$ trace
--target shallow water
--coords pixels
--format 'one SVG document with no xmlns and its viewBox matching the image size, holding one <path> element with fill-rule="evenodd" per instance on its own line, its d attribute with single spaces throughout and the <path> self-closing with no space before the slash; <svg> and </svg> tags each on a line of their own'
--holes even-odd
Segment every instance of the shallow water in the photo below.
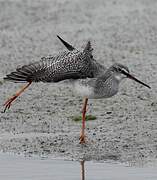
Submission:
<svg viewBox="0 0 157 180">
<path fill-rule="evenodd" d="M 83 162 L 68 161 L 52 159 L 42 159 L 35 157 L 26 157 L 9 154 L 0 154 L 0 180 L 157 180 L 157 164 L 155 163 L 147 165 L 143 167 L 131 166 L 127 164 L 122 164 L 114 162 L 107 162 L 103 163 L 97 162 Z"/>
</svg>

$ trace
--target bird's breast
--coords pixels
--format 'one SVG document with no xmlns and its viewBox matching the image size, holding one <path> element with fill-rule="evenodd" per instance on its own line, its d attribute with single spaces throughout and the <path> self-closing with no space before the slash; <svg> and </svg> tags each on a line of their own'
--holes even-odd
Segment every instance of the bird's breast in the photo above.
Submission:
<svg viewBox="0 0 157 180">
<path fill-rule="evenodd" d="M 115 95 L 116 94 L 117 94 L 119 86 L 119 82 L 114 77 L 110 76 L 110 77 L 104 80 L 105 79 L 98 79 L 95 85 L 94 92 L 95 97 L 98 98 L 109 98 Z"/>
</svg>

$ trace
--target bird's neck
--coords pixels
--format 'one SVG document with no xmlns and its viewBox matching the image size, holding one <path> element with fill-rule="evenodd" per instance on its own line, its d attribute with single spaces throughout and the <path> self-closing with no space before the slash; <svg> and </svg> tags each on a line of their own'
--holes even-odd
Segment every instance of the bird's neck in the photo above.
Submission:
<svg viewBox="0 0 157 180">
<path fill-rule="evenodd" d="M 125 77 L 121 74 L 115 74 L 113 75 L 116 80 L 120 83 Z"/>
</svg>

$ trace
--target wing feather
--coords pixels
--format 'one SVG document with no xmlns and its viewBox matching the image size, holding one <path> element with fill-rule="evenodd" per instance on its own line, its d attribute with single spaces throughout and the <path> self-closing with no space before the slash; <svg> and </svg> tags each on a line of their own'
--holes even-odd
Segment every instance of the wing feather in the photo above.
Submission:
<svg viewBox="0 0 157 180">
<path fill-rule="evenodd" d="M 77 50 L 73 51 L 66 51 L 56 56 L 51 56 L 43 58 L 39 61 L 25 65 L 20 68 L 17 68 L 16 71 L 12 72 L 4 77 L 4 79 L 13 81 L 18 82 L 16 81 L 25 82 L 29 81 L 28 82 L 32 81 L 37 82 L 41 81 L 44 82 L 56 82 L 67 79 L 73 79 L 91 77 L 93 76 L 91 72 L 91 62 L 90 57 L 89 57 L 83 52 L 81 52 Z"/>
</svg>

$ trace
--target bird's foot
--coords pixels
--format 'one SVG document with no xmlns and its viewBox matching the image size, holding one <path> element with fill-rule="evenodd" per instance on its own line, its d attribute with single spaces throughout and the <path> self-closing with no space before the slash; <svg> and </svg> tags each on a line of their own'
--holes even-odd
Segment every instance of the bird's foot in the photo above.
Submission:
<svg viewBox="0 0 157 180">
<path fill-rule="evenodd" d="M 29 82 L 24 86 L 14 95 L 10 98 L 4 103 L 5 109 L 4 107 L 4 112 L 11 107 L 12 102 L 23 92 L 27 87 L 28 89 L 28 86 L 30 86 L 32 82 L 31 80 L 30 82 Z"/>
<path fill-rule="evenodd" d="M 81 134 L 79 140 L 81 141 L 78 143 L 82 144 L 85 144 L 86 142 L 86 136 Z"/>
<path fill-rule="evenodd" d="M 5 107 L 3 112 L 4 112 L 11 107 L 12 103 L 12 102 L 19 96 L 15 95 L 13 96 L 7 100 L 4 104 Z"/>
</svg>

